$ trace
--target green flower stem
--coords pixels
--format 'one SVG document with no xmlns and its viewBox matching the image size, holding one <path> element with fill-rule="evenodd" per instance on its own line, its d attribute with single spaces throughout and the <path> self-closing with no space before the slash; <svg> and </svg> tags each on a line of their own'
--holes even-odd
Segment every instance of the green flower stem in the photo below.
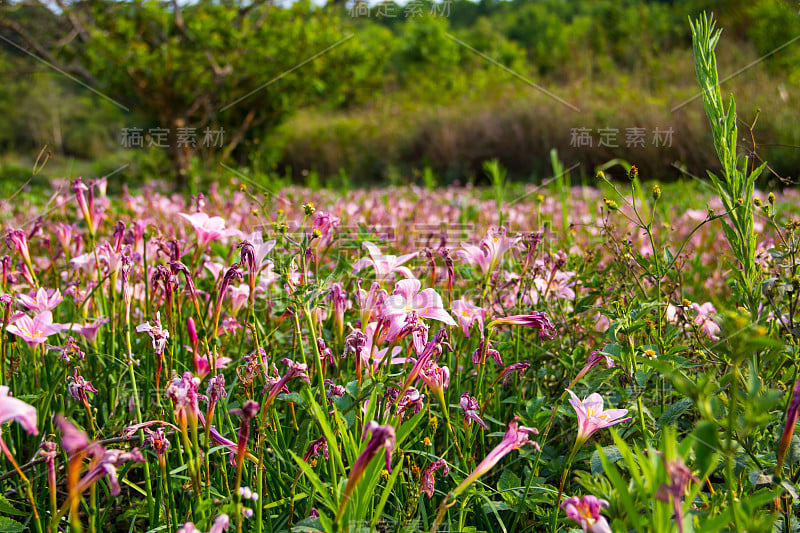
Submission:
<svg viewBox="0 0 800 533">
<path fill-rule="evenodd" d="M 125 340 L 126 344 L 128 364 L 128 371 L 132 389 L 137 425 L 142 423 L 141 405 L 135 376 L 130 331 L 130 317 L 129 308 L 126 306 Z M 151 525 L 155 526 L 157 522 L 157 517 L 151 484 L 151 477 L 150 473 L 149 462 L 145 460 L 144 465 L 146 497 L 147 499 L 148 513 Z M 144 442 L 144 432 L 141 428 L 138 432 L 140 442 Z"/>
</svg>

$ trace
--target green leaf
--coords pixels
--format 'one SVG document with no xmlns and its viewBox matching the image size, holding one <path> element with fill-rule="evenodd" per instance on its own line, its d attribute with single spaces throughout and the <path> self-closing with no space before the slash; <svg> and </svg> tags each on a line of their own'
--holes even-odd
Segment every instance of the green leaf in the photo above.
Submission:
<svg viewBox="0 0 800 533">
<path fill-rule="evenodd" d="M 375 527 L 382 513 L 384 507 L 390 495 L 399 474 L 402 470 L 402 461 L 398 461 L 399 464 L 395 464 L 393 471 L 386 484 L 377 507 L 373 515 L 372 522 L 371 521 L 372 527 Z"/>
<path fill-rule="evenodd" d="M 4 533 L 23 533 L 26 529 L 24 525 L 10 518 L 6 517 L 0 517 L 0 530 Z"/>
<path fill-rule="evenodd" d="M 658 425 L 662 427 L 669 425 L 673 425 L 681 415 L 693 406 L 693 402 L 691 398 L 682 398 L 665 409 L 658 420 Z"/>
<path fill-rule="evenodd" d="M 504 469 L 497 483 L 497 489 L 502 492 L 503 491 L 507 491 L 513 489 L 521 488 L 521 482 L 518 476 L 508 469 Z"/>
<path fill-rule="evenodd" d="M 286 393 L 278 395 L 276 399 L 282 400 L 289 401 L 301 407 L 305 407 L 306 403 L 302 396 L 296 392 L 292 392 L 290 393 Z"/>
<path fill-rule="evenodd" d="M 327 414 L 314 399 L 309 389 L 304 387 L 303 392 L 306 398 L 307 404 L 311 406 L 312 411 L 327 441 L 329 451 L 333 458 L 337 467 L 342 474 L 346 471 L 344 465 L 335 435 L 327 421 Z"/>
<path fill-rule="evenodd" d="M 603 472 L 603 464 L 600 455 L 602 454 L 609 462 L 614 463 L 622 459 L 622 454 L 616 445 L 609 445 L 611 446 L 606 446 L 594 452 L 591 457 L 590 462 L 591 471 L 593 475 L 597 475 Z"/>
<path fill-rule="evenodd" d="M 307 518 L 297 523 L 291 530 L 294 533 L 315 533 L 324 531 L 320 518 L 316 517 L 317 518 Z"/>
<path fill-rule="evenodd" d="M 14 507 L 4 496 L 0 495 L 0 513 L 5 514 L 22 516 L 26 516 L 27 513 L 19 510 Z"/>
<path fill-rule="evenodd" d="M 715 453 L 718 447 L 717 429 L 714 423 L 708 422 L 701 422 L 690 436 L 696 441 L 695 449 L 696 459 L 696 465 L 701 473 L 708 472 L 715 460 Z"/>
<path fill-rule="evenodd" d="M 330 491 L 317 475 L 308 463 L 303 460 L 293 452 L 290 449 L 289 452 L 302 471 L 312 484 L 323 502 L 331 511 L 335 513 L 338 507 L 333 500 Z"/>
</svg>

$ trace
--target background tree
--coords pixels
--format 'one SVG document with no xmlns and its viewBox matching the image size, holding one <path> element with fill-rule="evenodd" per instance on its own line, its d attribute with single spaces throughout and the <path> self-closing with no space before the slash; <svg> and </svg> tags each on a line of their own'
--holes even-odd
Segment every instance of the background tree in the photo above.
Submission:
<svg viewBox="0 0 800 533">
<path fill-rule="evenodd" d="M 242 145 L 248 134 L 256 136 L 280 123 L 288 114 L 309 103 L 323 101 L 332 106 L 341 106 L 380 77 L 380 65 L 371 60 L 371 54 L 349 29 L 339 10 L 326 10 L 305 1 L 284 8 L 263 0 L 218 2 L 206 0 L 180 6 L 178 2 L 97 0 L 69 2 L 57 0 L 59 10 L 51 10 L 38 2 L 0 6 L 4 12 L 0 24 L 9 40 L 62 70 L 74 75 L 131 113 L 133 127 L 137 117 L 144 117 L 168 132 L 166 150 L 178 183 L 183 185 L 193 157 L 201 150 L 215 150 L 221 159 L 244 158 Z M 202 142 L 205 129 L 223 130 L 224 146 L 207 146 Z M 43 33 L 42 24 L 50 30 Z"/>
</svg>

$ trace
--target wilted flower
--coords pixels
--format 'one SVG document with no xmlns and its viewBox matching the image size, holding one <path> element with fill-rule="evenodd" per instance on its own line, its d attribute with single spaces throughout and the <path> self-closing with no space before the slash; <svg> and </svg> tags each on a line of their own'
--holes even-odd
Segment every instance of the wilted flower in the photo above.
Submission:
<svg viewBox="0 0 800 533">
<path fill-rule="evenodd" d="M 475 398 L 469 395 L 469 391 L 465 391 L 460 398 L 459 404 L 464 414 L 464 421 L 467 425 L 471 425 L 473 421 L 477 422 L 485 431 L 489 428 L 480 417 L 478 413 L 480 406 Z"/>
<path fill-rule="evenodd" d="M 250 243 L 253 249 L 254 257 L 254 264 L 257 272 L 261 269 L 272 262 L 266 259 L 267 254 L 273 249 L 276 243 L 275 239 L 264 242 L 262 233 L 259 231 L 255 231 L 244 237 L 245 241 Z"/>
<path fill-rule="evenodd" d="M 324 363 L 326 359 L 331 365 L 335 365 L 336 363 L 332 350 L 327 346 L 324 340 L 320 336 L 316 340 L 317 346 L 320 356 L 320 360 Z"/>
<path fill-rule="evenodd" d="M 192 420 L 196 420 L 200 414 L 199 405 L 200 396 L 198 393 L 198 387 L 200 383 L 200 379 L 195 377 L 189 372 L 185 372 L 182 377 L 177 377 L 173 379 L 167 387 L 165 397 L 172 399 L 176 418 L 182 422 L 188 418 Z"/>
<path fill-rule="evenodd" d="M 552 339 L 555 335 L 556 330 L 554 326 L 547 315 L 543 313 L 534 311 L 528 314 L 522 315 L 514 315 L 496 319 L 489 323 L 488 327 L 491 328 L 500 325 L 516 325 L 535 328 L 539 330 L 540 340 Z"/>
<path fill-rule="evenodd" d="M 87 404 L 88 400 L 86 393 L 90 392 L 97 395 L 98 391 L 93 386 L 90 381 L 84 379 L 82 376 L 78 375 L 78 369 L 75 367 L 73 376 L 68 377 L 69 384 L 67 388 L 70 395 L 74 400 Z"/>
<path fill-rule="evenodd" d="M 310 380 L 306 372 L 308 368 L 306 364 L 293 361 L 285 357 L 281 362 L 284 364 L 288 365 L 289 368 L 286 374 L 272 386 L 270 393 L 264 402 L 263 407 L 265 409 L 269 408 L 275 399 L 282 391 L 288 381 L 297 378 L 302 378 L 305 382 L 310 384 Z"/>
<path fill-rule="evenodd" d="M 240 263 L 247 267 L 251 283 L 255 283 L 255 275 L 260 265 L 256 264 L 255 249 L 253 244 L 246 240 L 239 243 L 237 247 L 240 251 Z"/>
<path fill-rule="evenodd" d="M 160 312 L 157 313 L 152 326 L 147 322 L 141 324 L 136 327 L 136 332 L 146 332 L 151 336 L 152 344 L 156 354 L 161 355 L 166 347 L 167 340 L 169 337 L 169 331 L 161 325 Z"/>
<path fill-rule="evenodd" d="M 336 383 L 329 379 L 325 379 L 324 382 L 328 389 L 327 395 L 329 400 L 333 397 L 343 397 L 346 391 L 344 387 L 336 384 Z"/>
<path fill-rule="evenodd" d="M 310 444 L 306 452 L 303 457 L 304 462 L 309 462 L 311 458 L 315 458 L 320 456 L 321 453 L 326 461 L 329 458 L 327 441 L 325 437 L 321 437 Z"/>
<path fill-rule="evenodd" d="M 69 487 L 69 499 L 73 500 L 92 485 L 104 477 L 108 476 L 111 496 L 117 496 L 121 492 L 117 477 L 117 467 L 129 461 L 142 462 L 146 461 L 136 447 L 130 451 L 118 450 L 107 450 L 97 442 L 89 442 L 87 435 L 59 414 L 56 418 L 56 423 L 62 434 L 62 446 L 70 457 L 70 470 L 79 468 L 84 456 L 89 455 L 93 458 L 88 471 L 75 485 Z"/>
<path fill-rule="evenodd" d="M 241 409 L 230 410 L 230 414 L 235 414 L 241 418 L 241 422 L 237 437 L 237 447 L 236 464 L 237 470 L 241 469 L 246 451 L 250 428 L 250 420 L 255 417 L 260 407 L 258 403 L 247 399 Z"/>
<path fill-rule="evenodd" d="M 781 476 L 783 465 L 786 454 L 789 450 L 794 433 L 800 407 L 800 378 L 799 376 L 794 385 L 790 402 L 786 414 L 782 436 L 779 445 L 776 464 L 776 475 Z"/>
<path fill-rule="evenodd" d="M 531 365 L 527 363 L 516 363 L 510 365 L 501 371 L 500 376 L 503 380 L 503 385 L 507 385 L 506 384 L 509 377 L 512 373 L 516 372 L 520 375 L 524 373 Z"/>
<path fill-rule="evenodd" d="M 662 454 L 662 458 L 666 470 L 670 480 L 669 484 L 662 484 L 658 489 L 655 495 L 656 499 L 668 503 L 671 496 L 673 504 L 673 509 L 674 517 L 678 525 L 679 532 L 683 532 L 683 522 L 682 503 L 686 489 L 692 480 L 699 484 L 699 480 L 685 464 L 680 457 L 677 460 L 667 461 Z"/>
<path fill-rule="evenodd" d="M 166 437 L 164 432 L 163 427 L 159 427 L 154 430 L 146 429 L 147 435 L 147 442 L 160 458 L 164 456 L 169 445 L 169 441 Z"/>
<path fill-rule="evenodd" d="M 445 459 L 438 459 L 430 464 L 422 471 L 420 481 L 420 490 L 426 494 L 430 498 L 432 498 L 434 493 L 434 472 L 438 469 L 442 468 L 442 475 L 449 475 L 449 468 L 444 460 Z"/>
<path fill-rule="evenodd" d="M 389 425 L 380 425 L 375 421 L 370 421 L 365 427 L 362 438 L 366 439 L 371 432 L 371 438 L 366 447 L 353 465 L 350 472 L 345 489 L 337 514 L 337 522 L 341 517 L 353 491 L 363 475 L 367 467 L 373 458 L 383 449 L 385 453 L 386 469 L 391 473 L 391 456 L 396 444 L 396 440 L 395 429 Z"/>
<path fill-rule="evenodd" d="M 402 396 L 397 401 L 397 408 L 396 413 L 402 421 L 407 411 L 411 411 L 412 415 L 419 413 L 424 405 L 424 400 L 425 396 L 421 394 L 415 387 L 409 387 Z M 399 390 L 394 387 L 390 387 L 387 392 L 387 398 L 393 400 L 397 399 L 397 395 L 399 394 Z"/>
<path fill-rule="evenodd" d="M 85 359 L 85 355 L 78 345 L 74 338 L 70 336 L 64 346 L 52 346 L 48 344 L 45 345 L 48 350 L 59 352 L 59 360 L 68 364 L 74 361 L 82 361 Z"/>
<path fill-rule="evenodd" d="M 228 396 L 225 387 L 225 380 L 223 374 L 219 374 L 209 379 L 206 392 L 209 402 L 215 402 Z"/>
</svg>

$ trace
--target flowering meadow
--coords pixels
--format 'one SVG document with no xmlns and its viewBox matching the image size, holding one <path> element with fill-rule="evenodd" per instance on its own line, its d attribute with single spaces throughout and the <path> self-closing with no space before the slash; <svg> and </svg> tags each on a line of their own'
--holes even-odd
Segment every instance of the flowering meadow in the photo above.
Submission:
<svg viewBox="0 0 800 533">
<path fill-rule="evenodd" d="M 456 188 L 429 190 L 415 187 L 341 191 L 288 188 L 273 192 L 248 181 L 212 186 L 193 197 L 160 193 L 152 186 L 110 194 L 106 179 L 59 179 L 42 195 L 24 192 L 2 203 L 5 248 L 0 270 L 0 532 L 161 531 L 170 532 L 387 531 L 797 531 L 800 439 L 794 435 L 800 402 L 798 347 L 800 232 L 797 190 L 759 192 L 754 186 L 761 168 L 735 155 L 736 111 L 719 96 L 712 50 L 718 36 L 705 18 L 693 26 L 699 78 L 711 80 L 703 95 L 723 173 L 703 183 L 652 184 L 633 167 L 600 170 L 592 186 L 513 187 L 504 183 L 495 164 L 494 189 Z"/>
</svg>

